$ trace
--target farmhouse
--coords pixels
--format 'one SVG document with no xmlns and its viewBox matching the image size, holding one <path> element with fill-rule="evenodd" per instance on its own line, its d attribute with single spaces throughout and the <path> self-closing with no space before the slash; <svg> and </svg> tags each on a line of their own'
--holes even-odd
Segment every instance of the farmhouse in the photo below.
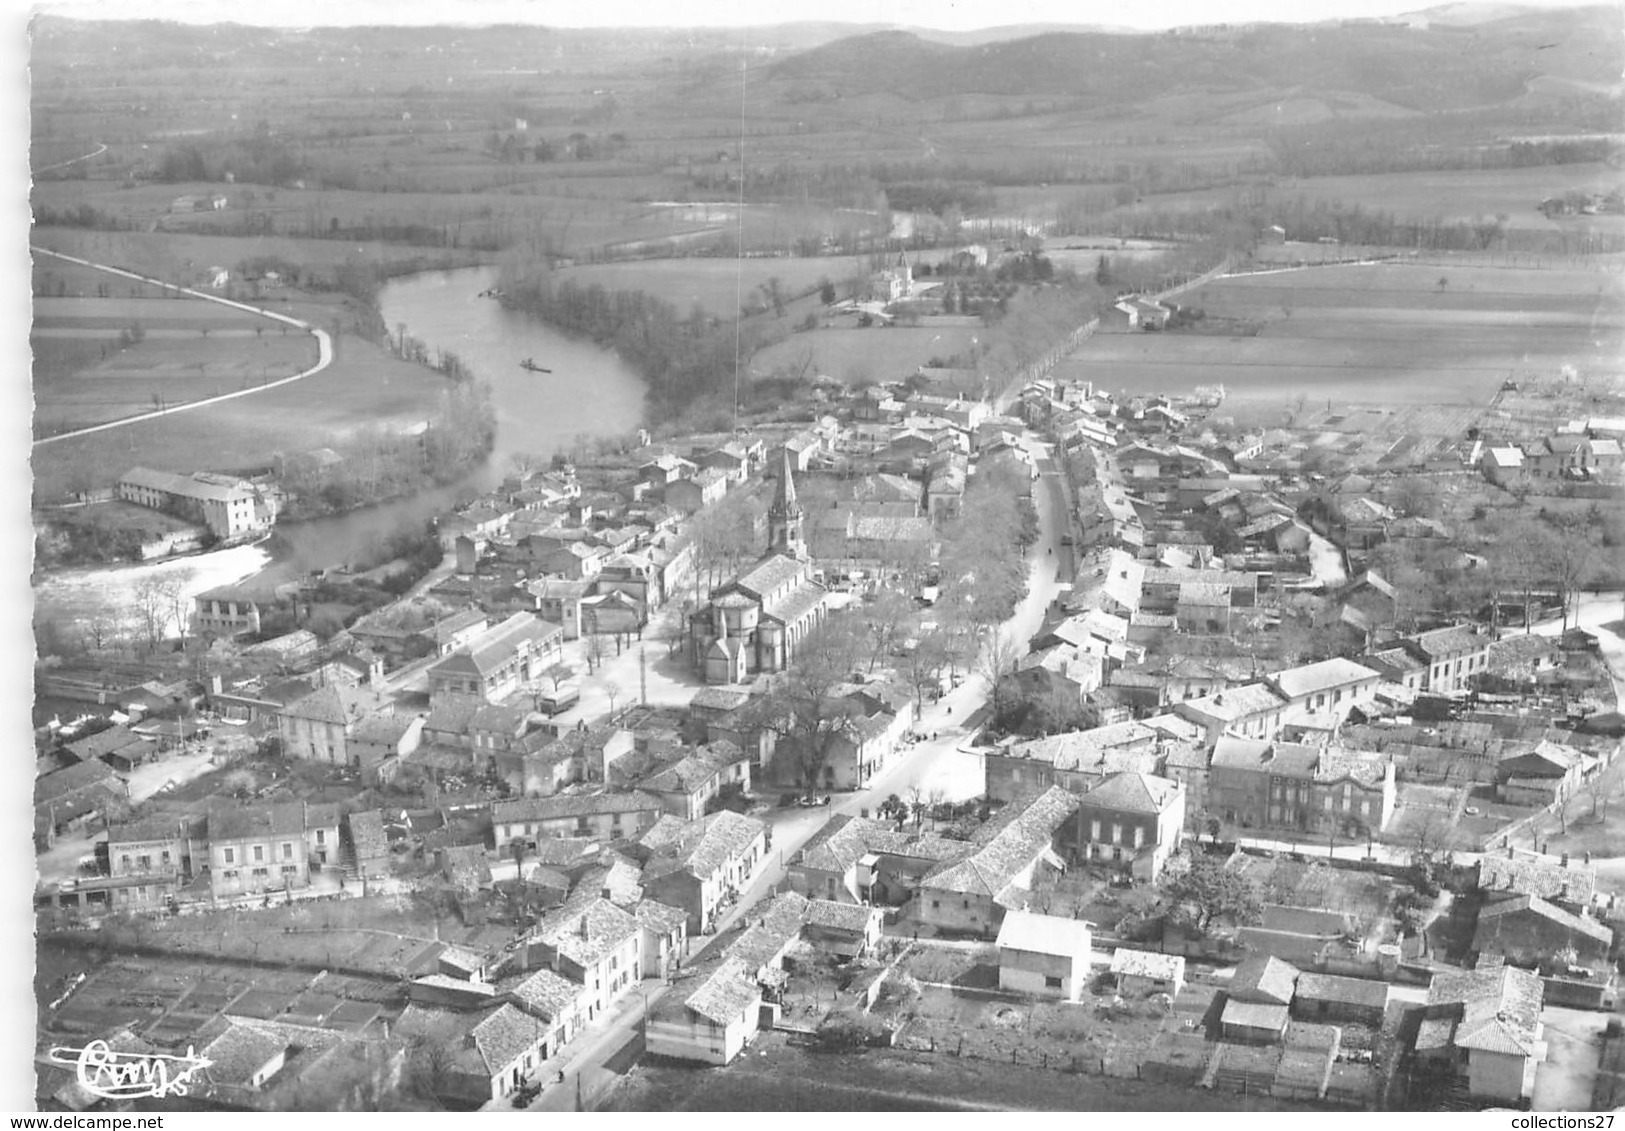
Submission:
<svg viewBox="0 0 1625 1131">
<path fill-rule="evenodd" d="M 1172 312 L 1160 302 L 1141 296 L 1132 296 L 1116 303 L 1113 308 L 1127 315 L 1129 327 L 1135 329 L 1160 330 L 1165 328 Z"/>
</svg>

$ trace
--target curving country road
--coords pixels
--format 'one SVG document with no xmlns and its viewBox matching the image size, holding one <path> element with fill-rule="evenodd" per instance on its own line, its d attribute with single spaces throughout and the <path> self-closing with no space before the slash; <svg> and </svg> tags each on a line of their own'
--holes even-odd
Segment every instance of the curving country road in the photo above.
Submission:
<svg viewBox="0 0 1625 1131">
<path fill-rule="evenodd" d="M 34 171 L 35 175 L 70 166 L 79 162 L 92 159 L 106 152 L 108 148 L 107 143 L 98 143 L 98 148 L 92 152 L 47 165 Z"/>
<path fill-rule="evenodd" d="M 305 371 L 261 385 L 78 429 L 34 440 L 36 447 L 175 414 L 262 392 L 295 382 L 325 370 L 333 360 L 332 342 L 327 332 L 299 319 L 238 301 L 176 285 L 118 268 L 30 245 L 32 254 L 46 256 L 124 278 L 162 287 L 190 297 L 216 303 L 292 326 L 312 334 L 318 342 L 318 358 L 316 364 Z"/>
</svg>

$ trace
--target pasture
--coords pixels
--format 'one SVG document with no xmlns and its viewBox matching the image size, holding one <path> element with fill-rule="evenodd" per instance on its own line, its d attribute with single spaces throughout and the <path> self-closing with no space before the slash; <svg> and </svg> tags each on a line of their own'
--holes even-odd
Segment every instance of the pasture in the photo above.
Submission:
<svg viewBox="0 0 1625 1131">
<path fill-rule="evenodd" d="M 367 263 L 391 273 L 410 268 L 458 267 L 478 264 L 483 257 L 471 251 L 422 248 L 389 243 L 277 236 L 238 236 L 164 232 L 110 232 L 62 228 L 44 228 L 33 231 L 31 239 L 38 246 L 188 285 L 203 286 L 208 268 L 219 266 L 232 272 L 228 288 L 252 290 L 238 275 L 238 265 L 254 258 L 274 258 L 296 264 L 307 274 L 331 276 L 338 267 L 348 263 Z M 34 263 L 34 291 L 35 295 L 148 296 L 160 295 L 158 288 L 44 256 Z"/>
<path fill-rule="evenodd" d="M 584 286 L 596 284 L 610 290 L 639 290 L 671 303 L 684 315 L 697 303 L 710 314 L 727 319 L 742 305 L 762 302 L 760 287 L 777 277 L 786 299 L 815 290 L 825 277 L 838 284 L 850 277 L 867 273 L 867 259 L 858 257 L 777 257 L 744 259 L 691 257 L 683 258 L 576 266 L 559 270 L 554 277 Z"/>
<path fill-rule="evenodd" d="M 51 330 L 37 331 L 30 343 L 37 353 L 34 378 L 35 436 L 46 436 L 90 424 L 101 423 L 247 388 L 301 372 L 317 362 L 315 338 L 303 333 L 255 335 L 252 330 L 241 328 L 216 332 L 206 339 L 199 330 L 151 330 L 143 341 L 124 346 L 111 339 L 115 331 L 70 331 L 71 337 L 49 337 Z"/>
<path fill-rule="evenodd" d="M 1541 200 L 1570 191 L 1611 191 L 1619 186 L 1619 172 L 1599 163 L 1574 165 L 1482 170 L 1451 170 L 1301 178 L 1277 178 L 1268 183 L 1148 196 L 1145 205 L 1166 208 L 1198 207 L 1228 201 L 1242 195 L 1254 200 L 1290 202 L 1299 199 L 1334 201 L 1392 213 L 1397 217 L 1453 222 L 1505 214 L 1508 228 L 1558 232 L 1565 222 L 1550 220 L 1536 209 Z M 1573 218 L 1614 230 L 1619 217 L 1593 216 Z"/>
<path fill-rule="evenodd" d="M 399 360 L 359 338 L 337 338 L 335 363 L 312 377 L 261 393 L 34 448 L 35 501 L 45 503 L 64 499 L 77 485 L 110 486 L 132 466 L 187 472 L 202 469 L 227 471 L 257 469 L 272 465 L 277 455 L 303 452 L 332 444 L 368 426 L 405 427 L 431 418 L 449 386 L 445 378 L 421 366 Z"/>
<path fill-rule="evenodd" d="M 34 432 L 38 438 L 236 391 L 303 371 L 315 363 L 318 351 L 313 336 L 222 304 L 175 296 L 152 298 L 153 288 L 132 283 L 138 297 L 36 297 L 30 343 L 33 352 Z M 88 285 L 84 269 L 65 264 L 79 272 L 74 282 Z M 101 275 L 117 286 L 117 277 Z"/>
<path fill-rule="evenodd" d="M 783 369 L 800 370 L 805 362 L 808 376 L 826 375 L 850 384 L 904 380 L 933 358 L 946 359 L 972 348 L 981 329 L 978 324 L 967 325 L 955 318 L 957 325 L 877 326 L 864 329 L 823 329 L 800 333 L 758 352 L 750 361 L 750 372 L 756 376 L 766 376 Z"/>
<path fill-rule="evenodd" d="M 1625 342 L 1625 315 L 1620 314 L 1621 279 L 1601 272 L 1399 263 L 1276 271 L 1222 278 L 1181 296 L 1180 302 L 1206 311 L 1199 332 L 1129 333 L 1116 318 L 1117 333 L 1098 333 L 1062 365 L 1062 376 L 1092 380 L 1102 388 L 1140 394 L 1185 392 L 1201 384 L 1223 384 L 1232 399 L 1288 401 L 1298 396 L 1360 403 L 1484 405 L 1504 381 L 1534 374 L 1554 376 L 1567 364 L 1584 374 L 1614 371 Z"/>
</svg>

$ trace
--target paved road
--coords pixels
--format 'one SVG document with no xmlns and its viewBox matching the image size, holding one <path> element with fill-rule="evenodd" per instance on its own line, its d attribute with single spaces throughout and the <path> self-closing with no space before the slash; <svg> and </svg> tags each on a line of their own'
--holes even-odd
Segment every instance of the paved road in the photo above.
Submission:
<svg viewBox="0 0 1625 1131">
<path fill-rule="evenodd" d="M 220 304 L 296 327 L 312 334 L 318 342 L 318 360 L 314 366 L 297 374 L 258 386 L 74 430 L 35 440 L 36 447 L 196 409 L 240 397 L 252 395 L 300 380 L 325 370 L 332 362 L 334 356 L 331 339 L 327 332 L 293 317 L 208 293 L 178 286 L 122 269 L 30 245 L 32 254 L 50 257 L 114 275 L 170 289 L 179 294 Z"/>
</svg>

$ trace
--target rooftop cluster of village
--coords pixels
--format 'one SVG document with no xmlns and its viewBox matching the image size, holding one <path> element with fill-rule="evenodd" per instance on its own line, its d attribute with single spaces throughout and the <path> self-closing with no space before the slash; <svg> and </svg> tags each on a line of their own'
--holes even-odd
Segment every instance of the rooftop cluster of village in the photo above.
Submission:
<svg viewBox="0 0 1625 1131">
<path fill-rule="evenodd" d="M 376 1106 L 387 1094 L 455 1106 L 523 1107 L 570 1069 L 586 1032 L 635 1019 L 644 1050 L 675 1061 L 726 1065 L 765 1030 L 942 1053 L 956 1025 L 942 985 L 989 970 L 991 1001 L 1067 1013 L 1069 1040 L 997 1054 L 1321 1105 L 1531 1104 L 1542 1084 L 1544 1007 L 1612 1008 L 1616 990 L 1614 908 L 1569 826 L 1615 793 L 1616 695 L 1595 631 L 1568 626 L 1594 560 L 1522 546 L 1490 551 L 1481 524 L 1527 522 L 1525 500 L 1620 480 L 1620 418 L 1491 415 L 1449 437 L 1380 413 L 1298 407 L 1281 426 L 1251 429 L 1226 416 L 1222 389 L 1186 398 L 1118 398 L 1051 374 L 1052 357 L 1003 405 L 977 398 L 974 374 L 926 370 L 905 382 L 821 395 L 818 416 L 793 427 L 612 450 L 528 469 L 438 524 L 445 564 L 401 586 L 388 568 L 210 590 L 147 620 L 185 622 L 178 643 L 121 649 L 93 640 L 39 668 L 43 702 L 79 705 L 40 729 L 35 821 L 41 924 L 71 965 L 42 1000 L 45 1035 L 109 1036 L 124 1050 L 195 1046 L 211 1062 L 215 1102 L 273 1109 L 318 1092 L 338 1106 Z M 223 540 L 275 520 L 275 487 L 131 471 L 118 488 L 128 501 L 199 516 Z M 875 788 L 926 750 L 980 761 L 981 795 L 968 801 Z M 78 1108 L 96 1101 L 65 1075 L 42 1074 L 42 1097 Z M 1041 602 L 1042 626 L 1011 641 L 1022 596 Z M 993 574 L 1026 552 L 1014 594 L 993 592 Z M 1037 530 L 994 530 L 993 514 L 1025 515 Z"/>
</svg>

